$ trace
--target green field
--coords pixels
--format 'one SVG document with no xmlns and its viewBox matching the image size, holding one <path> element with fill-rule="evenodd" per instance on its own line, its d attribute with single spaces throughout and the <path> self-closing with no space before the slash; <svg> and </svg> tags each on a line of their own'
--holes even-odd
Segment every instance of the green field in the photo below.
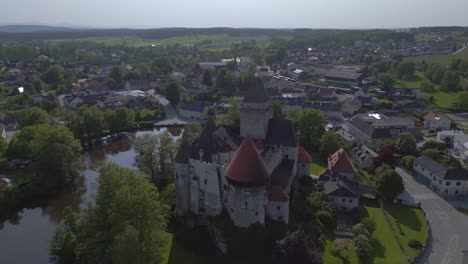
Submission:
<svg viewBox="0 0 468 264">
<path fill-rule="evenodd" d="M 372 218 L 376 224 L 376 228 L 372 236 L 371 242 L 372 248 L 372 256 L 368 259 L 360 261 L 359 257 L 356 254 L 354 248 L 343 250 L 347 260 L 346 262 L 332 254 L 333 244 L 332 240 L 327 240 L 325 244 L 325 251 L 323 257 L 323 263 L 339 264 L 343 264 L 347 263 L 352 264 L 364 263 L 383 264 L 403 264 L 408 262 L 406 257 L 400 248 L 397 241 L 393 235 L 390 227 L 387 223 L 383 212 L 377 203 L 368 203 L 364 205 L 364 216 Z"/>
<path fill-rule="evenodd" d="M 310 166 L 310 173 L 317 176 L 320 176 L 323 171 L 327 168 L 327 164 L 322 161 L 320 157 L 319 153 L 310 153 L 312 160 L 312 162 Z"/>
<path fill-rule="evenodd" d="M 428 235 L 428 226 L 425 218 L 423 213 L 421 209 L 413 208 L 408 206 L 396 205 L 389 203 L 385 203 L 384 206 L 385 211 L 387 212 L 394 227 L 398 234 L 398 238 L 403 247 L 405 248 L 410 257 L 414 258 L 419 254 L 419 250 L 414 249 L 409 247 L 408 243 L 412 240 L 416 240 L 425 245 Z M 398 222 L 400 227 L 398 227 L 397 220 Z"/>
<path fill-rule="evenodd" d="M 257 45 L 262 46 L 269 44 L 271 42 L 271 38 L 265 35 L 251 36 L 236 36 L 236 37 L 225 34 L 219 34 L 217 35 L 204 35 L 182 36 L 158 40 L 145 39 L 135 36 L 104 37 L 96 37 L 72 39 L 67 39 L 53 40 L 50 42 L 63 42 L 67 41 L 90 42 L 94 42 L 112 46 L 119 45 L 130 47 L 142 47 L 155 45 L 156 46 L 162 46 L 179 44 L 182 45 L 198 45 L 200 48 L 208 50 L 222 50 L 228 48 L 235 43 L 240 43 L 244 41 L 248 41 L 255 40 Z"/>
<path fill-rule="evenodd" d="M 419 63 L 423 61 L 434 63 L 438 63 L 444 65 L 449 65 L 453 60 L 458 59 L 468 59 L 468 48 L 465 48 L 464 50 L 456 54 L 440 55 L 429 55 L 412 57 L 408 57 L 403 60 L 408 61 L 412 61 L 416 63 Z"/>
</svg>

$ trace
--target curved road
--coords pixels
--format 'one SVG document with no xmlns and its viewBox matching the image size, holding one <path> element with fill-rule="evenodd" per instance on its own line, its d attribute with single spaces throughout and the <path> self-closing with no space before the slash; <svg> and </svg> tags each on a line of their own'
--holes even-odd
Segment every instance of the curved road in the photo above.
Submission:
<svg viewBox="0 0 468 264">
<path fill-rule="evenodd" d="M 413 179 L 413 177 L 400 168 L 395 168 L 396 172 L 402 176 L 405 184 L 405 192 L 402 196 L 404 200 L 409 200 L 410 202 L 419 201 L 430 223 L 432 231 L 432 238 L 428 244 L 426 252 L 419 263 L 428 264 L 461 264 L 463 257 L 462 251 L 468 250 L 468 217 L 458 211 L 443 199 L 424 185 L 419 183 Z"/>
</svg>

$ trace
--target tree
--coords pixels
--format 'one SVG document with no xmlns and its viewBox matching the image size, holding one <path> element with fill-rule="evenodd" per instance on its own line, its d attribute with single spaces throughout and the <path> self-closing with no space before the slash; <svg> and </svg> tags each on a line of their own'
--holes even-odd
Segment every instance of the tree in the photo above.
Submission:
<svg viewBox="0 0 468 264">
<path fill-rule="evenodd" d="M 393 82 L 391 75 L 386 73 L 382 73 L 378 75 L 378 79 L 379 83 L 381 83 L 384 89 L 386 89 L 390 88 Z"/>
<path fill-rule="evenodd" d="M 276 263 L 280 264 L 285 263 L 310 264 L 318 264 L 322 263 L 320 249 L 315 242 L 311 240 L 309 236 L 302 231 L 299 230 L 291 233 L 277 244 L 278 257 L 274 259 L 276 259 Z"/>
<path fill-rule="evenodd" d="M 378 191 L 385 197 L 389 199 L 393 198 L 399 194 L 404 191 L 404 185 L 401 176 L 388 166 L 384 165 L 377 169 L 376 174 L 377 181 L 376 183 Z"/>
<path fill-rule="evenodd" d="M 423 91 L 426 92 L 433 92 L 435 91 L 435 87 L 434 84 L 433 84 L 428 81 L 424 81 L 422 82 L 421 83 L 419 88 Z"/>
<path fill-rule="evenodd" d="M 441 90 L 446 91 L 455 91 L 458 89 L 459 89 L 460 80 L 460 76 L 454 71 L 446 71 L 441 82 Z"/>
<path fill-rule="evenodd" d="M 429 157 L 434 160 L 440 162 L 442 160 L 442 156 L 439 150 L 433 149 L 427 149 L 423 151 L 422 154 Z"/>
<path fill-rule="evenodd" d="M 122 83 L 123 79 L 123 75 L 121 69 L 118 67 L 113 67 L 111 70 L 110 75 L 109 73 L 109 78 L 113 79 L 116 83 Z"/>
<path fill-rule="evenodd" d="M 356 247 L 357 252 L 360 257 L 365 257 L 363 258 L 370 256 L 371 246 L 369 242 L 369 238 L 364 235 L 361 234 L 354 238 L 354 240 Z"/>
<path fill-rule="evenodd" d="M 213 84 L 213 83 L 210 71 L 206 70 L 203 75 L 202 82 L 203 85 L 211 87 Z"/>
<path fill-rule="evenodd" d="M 22 129 L 19 133 L 14 136 L 7 149 L 7 157 L 10 159 L 28 159 L 35 160 L 34 169 L 36 173 L 35 181 L 37 185 L 41 186 L 44 192 L 63 188 L 74 183 L 76 178 L 79 174 L 78 170 L 81 165 L 81 146 L 79 141 L 75 139 L 73 135 L 69 129 L 65 127 L 56 127 L 46 124 L 29 126 Z"/>
<path fill-rule="evenodd" d="M 24 110 L 19 110 L 14 112 L 14 115 L 20 127 L 30 126 L 34 125 L 50 123 L 50 121 L 48 113 L 38 107 L 31 107 L 33 108 L 22 109 Z"/>
<path fill-rule="evenodd" d="M 238 126 L 240 123 L 240 101 L 236 98 L 233 97 L 229 99 L 229 105 L 230 105 L 227 112 L 226 117 L 225 123 L 229 125 L 236 126 Z"/>
<path fill-rule="evenodd" d="M 78 219 L 79 215 L 77 213 L 73 212 L 71 208 L 67 207 L 64 211 L 63 223 L 58 227 L 54 234 L 50 243 L 50 254 L 52 257 L 52 262 L 55 263 L 65 264 L 74 263 L 76 258 L 76 254 L 75 251 L 77 243 L 78 243 L 76 234 L 78 233 Z"/>
<path fill-rule="evenodd" d="M 254 72 L 247 70 L 242 73 L 239 78 L 240 84 L 240 89 L 244 91 L 246 91 L 247 90 L 255 85 L 256 85 L 256 78 Z"/>
<path fill-rule="evenodd" d="M 294 122 L 299 131 L 300 135 L 300 140 L 301 144 L 308 150 L 318 150 L 320 145 L 320 137 L 324 134 L 325 130 L 324 125 L 327 123 L 323 115 L 320 111 L 313 109 L 303 109 L 296 118 Z"/>
<path fill-rule="evenodd" d="M 403 133 L 401 134 L 400 134 L 399 138 L 396 144 L 396 150 L 399 154 L 406 155 L 415 155 L 417 152 L 417 147 L 415 138 L 410 134 L 408 133 Z"/>
<path fill-rule="evenodd" d="M 52 241 L 60 241 L 52 244 L 50 252 L 53 258 L 58 259 L 62 258 L 61 252 L 72 252 L 76 254 L 73 261 L 69 261 L 65 263 L 138 263 L 157 263 L 161 262 L 162 251 L 166 242 L 165 227 L 166 229 L 168 207 L 161 202 L 157 188 L 136 171 L 122 168 L 114 164 L 104 164 L 99 171 L 100 175 L 96 203 L 87 210 L 82 212 L 76 224 L 76 228 L 69 228 L 65 225 L 58 229 Z M 65 240 L 66 236 L 75 237 L 76 244 L 71 243 L 65 244 L 60 242 Z M 70 245 L 64 249 L 63 245 Z M 66 256 L 74 257 L 70 253 Z"/>
<path fill-rule="evenodd" d="M 415 160 L 416 157 L 414 156 L 404 156 L 402 159 L 402 164 L 405 169 L 410 170 L 413 168 L 413 164 Z"/>
<path fill-rule="evenodd" d="M 424 144 L 421 148 L 422 152 L 423 151 L 428 149 L 443 150 L 447 149 L 447 145 L 444 143 L 440 142 L 436 140 L 429 140 L 424 143 Z"/>
<path fill-rule="evenodd" d="M 285 119 L 285 115 L 283 111 L 283 104 L 280 102 L 276 100 L 273 100 L 271 103 L 271 104 L 273 111 L 273 118 L 276 119 Z"/>
<path fill-rule="evenodd" d="M 42 77 L 43 81 L 49 84 L 57 85 L 63 81 L 64 75 L 64 70 L 61 66 L 55 65 L 53 65 L 48 68 L 48 69 L 43 75 Z"/>
<path fill-rule="evenodd" d="M 333 153 L 335 152 L 343 146 L 342 142 L 340 138 L 340 136 L 333 132 L 329 131 L 324 133 L 320 139 L 320 150 L 321 158 L 325 160 Z"/>
<path fill-rule="evenodd" d="M 125 107 L 121 107 L 114 111 L 110 110 L 106 111 L 104 115 L 107 126 L 111 133 L 121 132 L 123 131 L 127 131 L 133 128 L 135 124 L 135 114 L 133 110 L 129 110 L 129 109 Z"/>
<path fill-rule="evenodd" d="M 225 96 L 231 96 L 235 90 L 235 76 L 230 72 L 226 69 L 223 69 L 219 70 L 217 75 L 216 78 L 216 88 L 222 90 Z"/>
<path fill-rule="evenodd" d="M 171 104 L 175 105 L 179 104 L 180 100 L 180 85 L 178 81 L 173 79 L 171 79 L 165 87 L 164 89 L 164 93 L 165 97 L 169 100 Z"/>
<path fill-rule="evenodd" d="M 87 140 L 99 138 L 103 134 L 105 126 L 105 122 L 104 113 L 97 108 L 97 106 L 93 106 L 89 107 L 85 106 L 79 107 L 78 114 L 79 117 L 77 126 L 82 134 L 82 138 Z"/>
<path fill-rule="evenodd" d="M 407 78 L 408 78 L 414 75 L 415 70 L 415 66 L 414 62 L 409 61 L 405 61 L 401 63 L 396 67 L 396 74 L 398 79 Z"/>
<path fill-rule="evenodd" d="M 468 111 L 468 91 L 466 91 L 458 94 L 457 98 L 456 98 L 454 103 L 453 106 L 456 110 L 461 112 L 464 111 Z"/>
<path fill-rule="evenodd" d="M 184 128 L 184 131 L 182 137 L 184 139 L 190 142 L 193 142 L 200 134 L 202 130 L 200 123 L 196 122 L 192 123 L 188 123 Z"/>
</svg>

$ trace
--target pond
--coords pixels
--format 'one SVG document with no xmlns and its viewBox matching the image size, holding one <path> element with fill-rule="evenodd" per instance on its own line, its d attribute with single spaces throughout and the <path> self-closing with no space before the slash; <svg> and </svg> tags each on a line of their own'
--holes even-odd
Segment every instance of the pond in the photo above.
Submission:
<svg viewBox="0 0 468 264">
<path fill-rule="evenodd" d="M 1 262 L 6 264 L 27 263 L 44 264 L 49 263 L 49 244 L 56 227 L 61 223 L 63 211 L 66 207 L 70 206 L 76 210 L 85 208 L 91 203 L 95 201 L 98 185 L 98 172 L 94 170 L 98 164 L 105 161 L 113 162 L 123 167 L 130 168 L 135 168 L 135 162 L 136 154 L 132 147 L 129 139 L 124 139 L 110 143 L 107 145 L 95 147 L 91 150 L 84 153 L 84 160 L 85 168 L 83 171 L 83 180 L 77 187 L 72 190 L 65 190 L 55 198 L 43 205 L 32 208 L 23 208 L 19 214 L 19 218 L 3 223 L 3 227 L 0 231 L 0 246 Z M 180 138 L 183 130 L 180 128 L 162 128 L 158 130 L 135 132 L 136 136 L 144 134 L 161 134 L 167 131 L 171 134 L 174 140 Z"/>
</svg>

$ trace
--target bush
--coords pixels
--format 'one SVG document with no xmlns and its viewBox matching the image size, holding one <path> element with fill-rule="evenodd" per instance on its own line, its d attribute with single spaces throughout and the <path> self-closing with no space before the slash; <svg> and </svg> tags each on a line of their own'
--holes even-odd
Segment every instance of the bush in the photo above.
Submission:
<svg viewBox="0 0 468 264">
<path fill-rule="evenodd" d="M 413 164 L 415 159 L 415 156 L 404 156 L 402 159 L 402 164 L 405 169 L 410 170 L 413 168 Z"/>
<path fill-rule="evenodd" d="M 422 244 L 420 241 L 414 240 L 410 240 L 408 244 L 411 248 L 416 249 L 421 249 L 423 245 Z"/>
</svg>

